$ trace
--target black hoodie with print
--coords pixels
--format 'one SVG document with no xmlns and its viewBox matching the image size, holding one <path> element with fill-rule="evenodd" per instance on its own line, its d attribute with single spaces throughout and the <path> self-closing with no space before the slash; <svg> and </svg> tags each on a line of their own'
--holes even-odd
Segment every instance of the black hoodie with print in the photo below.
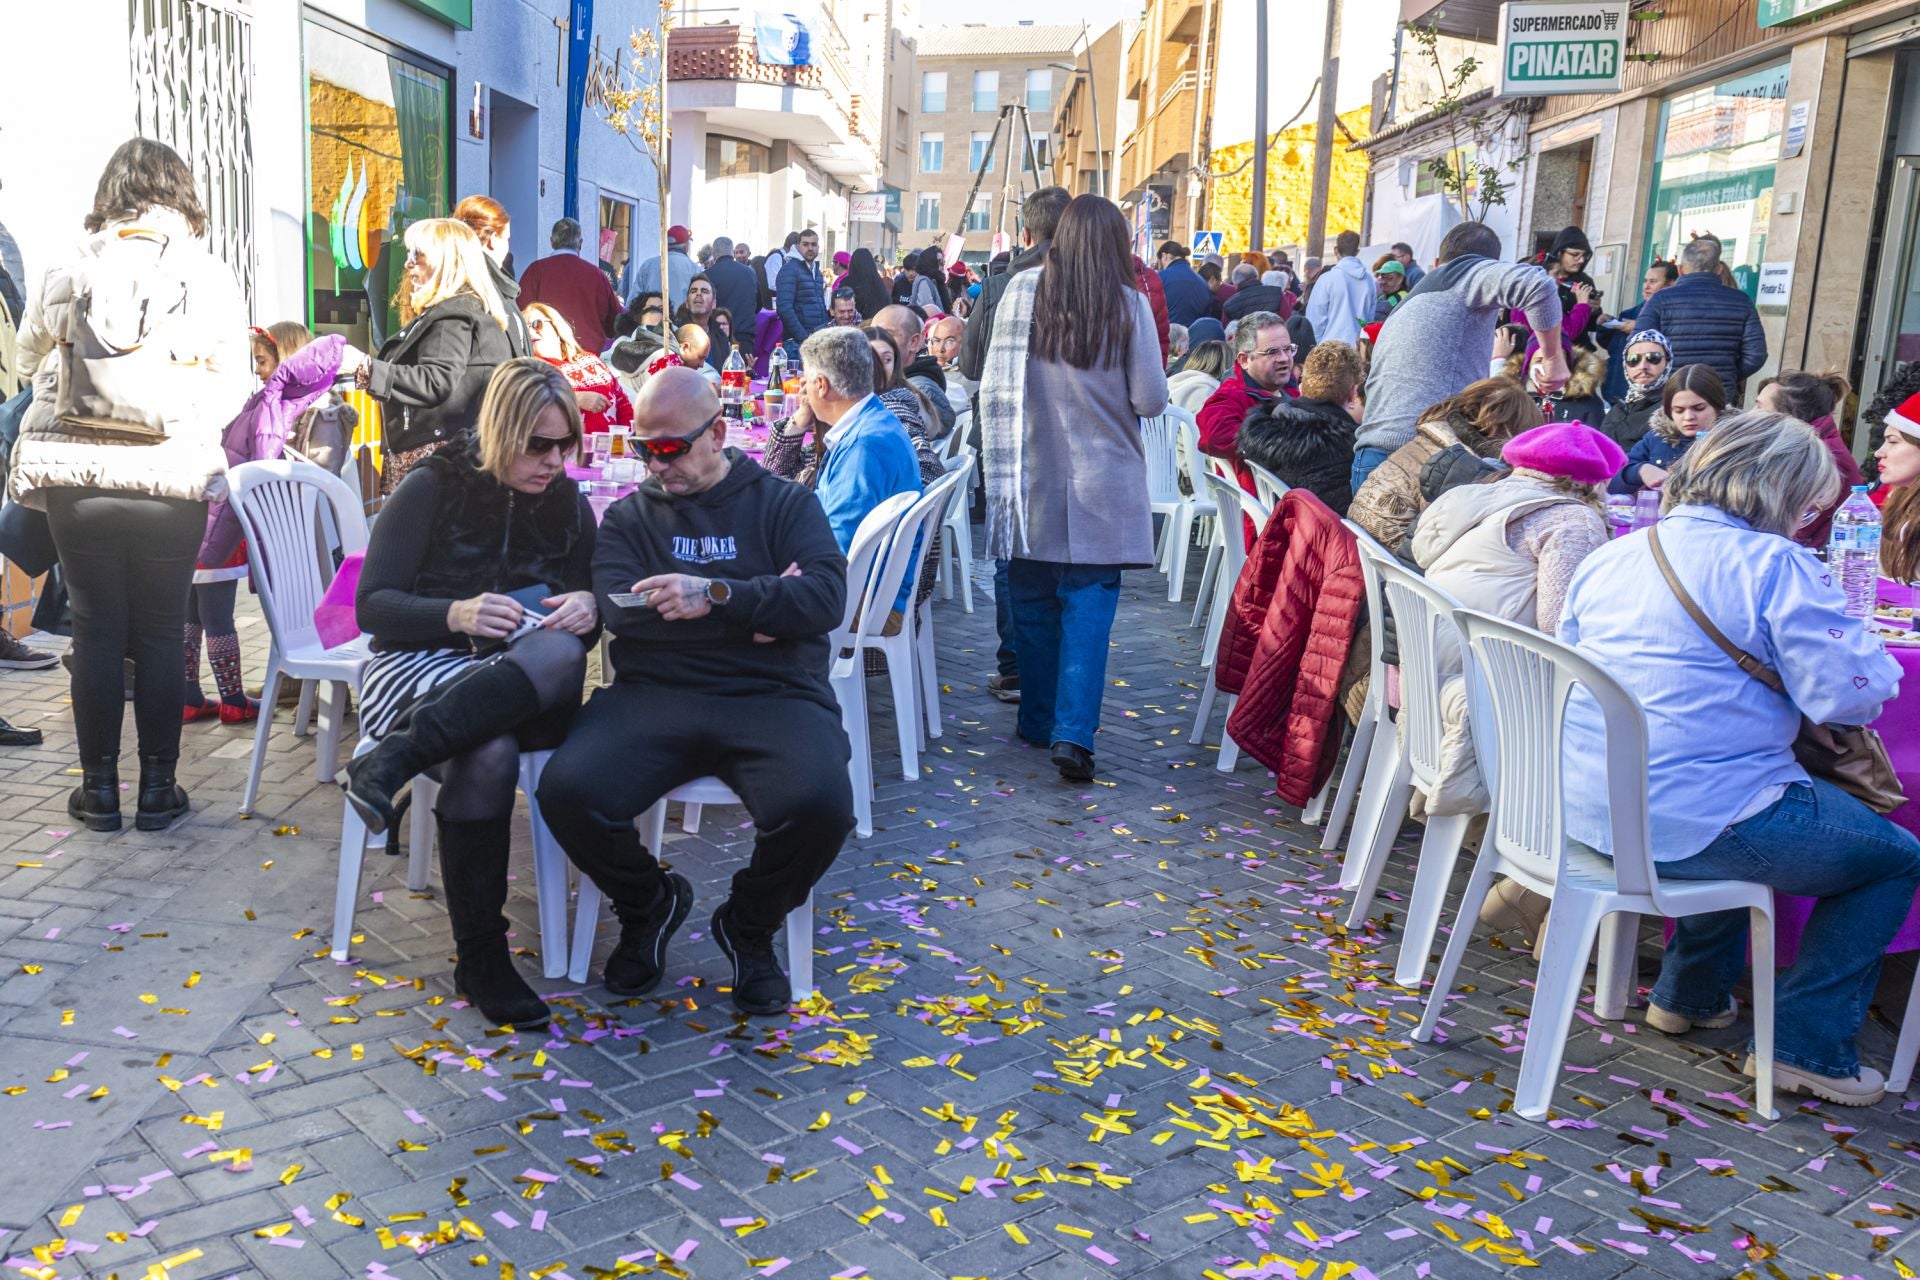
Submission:
<svg viewBox="0 0 1920 1280">
<path fill-rule="evenodd" d="M 817 496 L 805 488 L 774 476 L 729 447 L 730 472 L 698 495 L 673 495 L 652 478 L 606 511 L 593 557 L 593 582 L 603 621 L 612 634 L 611 653 L 617 678 L 623 682 L 656 683 L 708 694 L 739 696 L 803 696 L 838 711 L 829 682 L 829 633 L 842 622 L 845 606 L 847 566 Z M 620 608 L 608 598 L 651 576 L 678 573 L 726 582 L 730 600 L 697 619 L 664 621 L 652 607 Z M 782 577 L 790 565 L 798 565 L 799 575 Z"/>
</svg>

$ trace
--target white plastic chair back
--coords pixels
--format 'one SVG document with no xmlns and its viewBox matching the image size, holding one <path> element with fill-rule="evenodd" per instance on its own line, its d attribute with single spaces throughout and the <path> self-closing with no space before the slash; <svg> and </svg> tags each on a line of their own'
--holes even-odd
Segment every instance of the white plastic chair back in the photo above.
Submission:
<svg viewBox="0 0 1920 1280">
<path fill-rule="evenodd" d="M 1177 420 L 1169 413 L 1156 417 L 1140 419 L 1149 501 L 1156 508 L 1177 506 L 1186 500 L 1179 487 L 1178 468 Z"/>
<path fill-rule="evenodd" d="M 849 582 L 849 604 L 858 600 L 856 618 L 847 628 L 845 643 L 851 647 L 859 637 L 879 637 L 903 582 L 909 581 L 909 569 L 918 566 L 922 554 L 914 540 L 924 531 L 931 535 L 931 515 L 951 490 L 956 475 L 952 472 L 922 494 L 899 494 L 887 500 L 907 499 L 907 505 L 895 516 L 893 531 L 863 593 L 856 597 Z M 838 656 L 837 667 L 850 667 L 860 656 L 856 653 Z M 836 675 L 845 675 L 844 671 L 836 669 Z"/>
<path fill-rule="evenodd" d="M 1169 405 L 1168 416 L 1180 415 L 1177 419 L 1180 468 L 1196 497 L 1205 497 L 1205 476 L 1209 474 L 1208 457 L 1200 449 L 1197 422 L 1189 413 Z"/>
<path fill-rule="evenodd" d="M 1439 778 L 1442 732 L 1440 654 L 1447 641 L 1456 637 L 1452 616 L 1461 606 L 1454 599 L 1395 561 L 1375 560 L 1388 606 L 1395 621 L 1400 654 L 1400 687 L 1406 751 L 1416 782 L 1426 789 Z"/>
<path fill-rule="evenodd" d="M 967 412 L 957 416 L 953 427 L 946 436 L 941 439 L 938 445 L 937 456 L 944 463 L 950 461 L 965 442 L 967 433 L 971 424 L 971 413 Z"/>
<path fill-rule="evenodd" d="M 1241 489 L 1236 481 L 1209 473 L 1203 478 L 1227 532 L 1224 542 L 1223 574 L 1220 585 L 1229 599 L 1235 590 L 1246 559 L 1245 539 L 1240 534 L 1242 516 L 1252 519 L 1257 529 L 1263 528 L 1273 512 L 1257 497 Z"/>
<path fill-rule="evenodd" d="M 926 488 L 921 496 L 921 505 L 926 507 L 917 546 L 911 544 L 912 556 L 906 581 L 916 584 L 920 582 L 926 559 L 932 552 L 935 538 L 945 518 L 949 507 L 961 491 L 969 473 L 965 468 L 954 468 Z"/>
<path fill-rule="evenodd" d="M 1261 499 L 1271 507 L 1277 507 L 1280 499 L 1291 487 L 1281 480 L 1269 470 L 1259 464 L 1242 459 L 1255 479 L 1256 490 Z"/>
<path fill-rule="evenodd" d="M 321 646 L 312 617 L 332 578 L 332 564 L 322 565 L 318 549 L 321 510 L 330 510 L 333 527 L 345 555 L 365 549 L 368 537 L 366 517 L 349 486 L 326 470 L 308 463 L 273 461 L 244 463 L 228 471 L 229 500 L 246 536 L 250 569 L 268 625 L 283 652 Z"/>
<path fill-rule="evenodd" d="M 1344 518 L 1341 523 L 1354 535 L 1360 556 L 1369 629 L 1370 665 L 1369 701 L 1376 699 L 1381 707 L 1385 707 L 1384 652 L 1384 593 L 1377 560 L 1393 560 L 1390 553 L 1363 528 L 1350 520 Z"/>
<path fill-rule="evenodd" d="M 877 567 L 889 545 L 900 516 L 919 500 L 920 494 L 900 493 L 891 496 L 869 511 L 857 528 L 847 555 L 848 562 L 846 596 L 842 622 L 831 635 L 832 651 L 837 658 L 850 640 L 866 594 Z"/>
<path fill-rule="evenodd" d="M 1475 695 L 1469 723 L 1493 804 L 1489 836 L 1498 852 L 1547 881 L 1557 881 L 1564 854 L 1562 733 L 1568 704 L 1577 687 L 1597 706 L 1605 726 L 1605 778 L 1613 852 L 1611 864 L 1619 891 L 1663 900 L 1651 859 L 1647 786 L 1647 722 L 1635 697 L 1573 647 L 1519 624 L 1469 609 L 1456 609 L 1453 620 L 1466 641 L 1466 675 Z"/>
</svg>

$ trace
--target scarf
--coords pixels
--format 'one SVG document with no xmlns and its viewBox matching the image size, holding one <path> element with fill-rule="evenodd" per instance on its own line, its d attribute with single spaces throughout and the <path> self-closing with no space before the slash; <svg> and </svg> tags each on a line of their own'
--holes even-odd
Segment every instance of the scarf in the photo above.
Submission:
<svg viewBox="0 0 1920 1280">
<path fill-rule="evenodd" d="M 1026 373 L 1029 360 L 1035 297 L 1044 266 L 1011 275 L 994 314 L 992 335 L 981 376 L 979 397 L 987 494 L 986 528 L 989 554 L 994 559 L 1014 559 L 1016 534 L 1020 554 L 1027 550 L 1024 506 Z"/>
<path fill-rule="evenodd" d="M 1667 358 L 1658 377 L 1652 382 L 1643 386 L 1629 381 L 1625 402 L 1630 406 L 1636 406 L 1651 396 L 1659 396 L 1673 368 L 1671 343 L 1661 331 L 1650 329 L 1641 329 L 1632 333 L 1625 344 L 1620 348 L 1623 361 L 1626 352 L 1634 343 L 1649 342 L 1659 344 L 1666 353 Z"/>
</svg>

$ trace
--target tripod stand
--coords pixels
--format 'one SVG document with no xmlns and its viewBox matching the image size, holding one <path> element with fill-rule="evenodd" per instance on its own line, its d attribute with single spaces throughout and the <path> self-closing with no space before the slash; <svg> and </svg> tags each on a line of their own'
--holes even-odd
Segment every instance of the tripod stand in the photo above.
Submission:
<svg viewBox="0 0 1920 1280">
<path fill-rule="evenodd" d="M 1009 235 L 1009 221 L 1026 194 L 1025 177 L 1030 171 L 1036 191 L 1042 185 L 1027 109 L 1023 102 L 1002 104 L 993 132 L 983 153 L 971 188 L 961 210 L 960 223 L 955 232 L 955 237 L 964 237 L 975 200 L 991 167 L 996 148 L 1002 149 L 1002 178 L 999 209 L 995 225 L 996 235 Z M 1021 145 L 1020 166 L 1015 163 L 1016 130 Z"/>
</svg>

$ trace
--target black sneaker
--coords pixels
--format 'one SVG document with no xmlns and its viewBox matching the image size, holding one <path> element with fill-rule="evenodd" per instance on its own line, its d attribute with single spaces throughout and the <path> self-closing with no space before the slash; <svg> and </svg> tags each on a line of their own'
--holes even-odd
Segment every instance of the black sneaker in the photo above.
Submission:
<svg viewBox="0 0 1920 1280">
<path fill-rule="evenodd" d="M 988 677 L 986 684 L 987 690 L 992 697 L 1004 703 L 1019 703 L 1021 699 L 1019 677 L 1017 673 L 1009 675 L 997 673 Z"/>
<path fill-rule="evenodd" d="M 1074 743 L 1062 740 L 1052 744 L 1050 758 L 1064 780 L 1075 782 L 1086 782 L 1093 779 L 1095 770 L 1094 756 L 1084 748 Z"/>
<path fill-rule="evenodd" d="M 713 938 L 733 965 L 732 999 L 737 1009 L 746 1014 L 758 1016 L 780 1014 L 788 1009 L 792 1001 L 791 983 L 775 957 L 772 932 L 743 931 L 732 922 L 728 903 L 717 909 L 710 922 Z"/>
<path fill-rule="evenodd" d="M 677 872 L 667 872 L 651 907 L 636 910 L 630 921 L 616 903 L 615 914 L 621 917 L 620 939 L 608 959 L 604 975 L 605 984 L 612 993 L 623 996 L 642 995 L 652 991 L 663 978 L 667 943 L 687 918 L 695 896 L 689 880 Z"/>
<path fill-rule="evenodd" d="M 0 746 L 40 746 L 44 737 L 39 729 L 21 729 L 0 718 Z"/>
<path fill-rule="evenodd" d="M 27 670 L 43 669 L 54 666 L 59 660 L 59 654 L 30 648 L 9 633 L 0 630 L 0 668 Z"/>
</svg>

